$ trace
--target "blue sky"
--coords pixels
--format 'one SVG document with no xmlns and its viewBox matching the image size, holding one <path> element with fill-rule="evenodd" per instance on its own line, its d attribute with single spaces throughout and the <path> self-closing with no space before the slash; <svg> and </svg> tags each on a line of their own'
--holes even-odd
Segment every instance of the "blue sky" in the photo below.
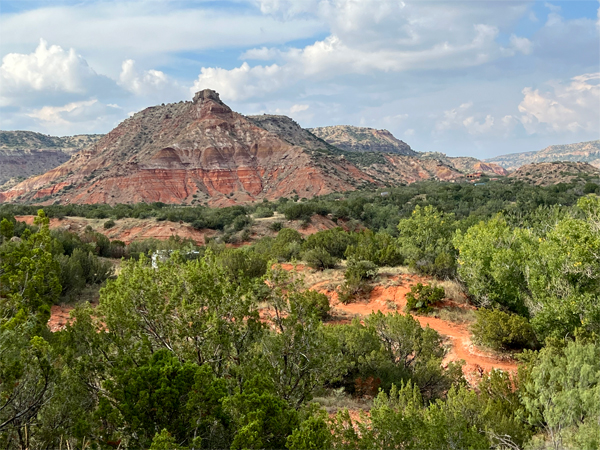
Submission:
<svg viewBox="0 0 600 450">
<path fill-rule="evenodd" d="M 132 113 L 154 104 L 191 99 L 195 90 L 214 88 L 233 109 L 244 114 L 268 113 L 289 115 L 305 127 L 345 124 L 385 128 L 417 150 L 485 158 L 504 153 L 539 150 L 550 144 L 570 143 L 600 138 L 600 33 L 599 1 L 410 1 L 386 0 L 110 1 L 0 1 L 0 129 L 27 129 L 55 135 L 107 132 Z"/>
</svg>

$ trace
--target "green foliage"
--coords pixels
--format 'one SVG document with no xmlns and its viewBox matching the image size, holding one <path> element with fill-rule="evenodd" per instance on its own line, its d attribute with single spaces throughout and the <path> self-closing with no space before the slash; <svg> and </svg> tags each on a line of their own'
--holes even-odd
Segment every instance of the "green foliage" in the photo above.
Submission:
<svg viewBox="0 0 600 450">
<path fill-rule="evenodd" d="M 478 430 L 477 414 L 465 414 L 467 408 L 477 408 L 477 396 L 463 388 L 449 391 L 447 403 L 439 401 L 425 408 L 418 387 L 409 382 L 402 383 L 399 390 L 394 384 L 388 394 L 381 392 L 375 400 L 369 417 L 364 416 L 359 422 L 353 423 L 347 413 L 338 413 L 333 427 L 335 435 L 343 435 L 344 439 L 338 441 L 334 440 L 334 448 L 345 449 L 379 448 L 384 449 L 423 449 L 427 448 L 446 449 L 462 448 L 479 449 L 488 449 L 491 445 L 485 434 Z"/>
<path fill-rule="evenodd" d="M 273 257 L 279 261 L 289 261 L 293 259 L 297 259 L 300 255 L 303 239 L 301 234 L 296 230 L 288 228 L 284 228 L 279 231 L 273 243 L 271 252 Z"/>
<path fill-rule="evenodd" d="M 597 342 L 585 343 L 570 341 L 561 351 L 551 347 L 543 349 L 537 354 L 529 355 L 528 368 L 528 375 L 524 384 L 522 395 L 528 422 L 544 431 L 553 448 L 584 449 L 597 449 L 600 444 L 600 429 L 597 424 L 600 412 L 600 361 Z"/>
<path fill-rule="evenodd" d="M 378 270 L 377 266 L 373 262 L 366 260 L 359 260 L 349 259 L 347 264 L 347 268 L 344 274 L 346 280 L 349 282 L 368 280 L 372 279 L 377 276 Z"/>
<path fill-rule="evenodd" d="M 167 429 L 163 429 L 160 433 L 157 432 L 154 437 L 150 446 L 150 450 L 185 450 L 187 447 L 182 447 L 178 445 L 174 437 L 169 433 Z"/>
<path fill-rule="evenodd" d="M 376 277 L 378 270 L 377 266 L 372 261 L 357 261 L 353 259 L 349 259 L 347 263 L 347 268 L 344 275 L 345 277 L 345 282 L 340 288 L 338 292 L 338 297 L 341 302 L 345 304 L 349 303 L 355 299 L 358 295 L 365 295 L 369 293 L 371 288 L 367 281 Z"/>
<path fill-rule="evenodd" d="M 60 254 L 57 258 L 60 268 L 60 280 L 63 295 L 77 295 L 87 285 L 99 284 L 105 281 L 113 274 L 114 270 L 113 266 L 109 261 L 101 259 L 90 251 L 86 251 L 80 248 L 76 248 L 70 256 Z"/>
<path fill-rule="evenodd" d="M 448 277 L 453 275 L 455 271 L 455 250 L 452 244 L 452 237 L 457 225 L 452 214 L 446 214 L 430 206 L 422 207 L 416 206 L 410 218 L 401 220 L 398 225 L 398 245 L 401 253 L 407 263 L 420 272 L 441 277 Z"/>
<path fill-rule="evenodd" d="M 0 243 L 4 241 L 5 240 L 10 240 L 14 235 L 14 224 L 6 218 L 3 218 L 0 222 Z"/>
<path fill-rule="evenodd" d="M 284 448 L 287 437 L 298 424 L 299 419 L 297 411 L 289 406 L 283 399 L 273 393 L 271 385 L 258 375 L 244 384 L 244 390 L 224 400 L 224 407 L 232 416 L 235 430 L 235 434 L 230 449 L 249 449 Z"/>
<path fill-rule="evenodd" d="M 537 347 L 537 340 L 534 332 L 530 324 L 526 318 L 513 314 L 506 313 L 498 309 L 494 310 L 480 309 L 476 312 L 477 321 L 473 324 L 472 329 L 474 340 L 478 343 L 496 350 L 502 350 L 506 351 L 515 350 L 519 350 L 527 348 L 532 349 Z"/>
<path fill-rule="evenodd" d="M 240 281 L 243 279 L 249 279 L 261 277 L 266 273 L 268 260 L 266 256 L 255 251 L 244 249 L 226 249 L 215 258 L 222 266 L 232 280 Z"/>
<path fill-rule="evenodd" d="M 103 223 L 103 225 L 104 229 L 108 229 L 113 228 L 116 224 L 114 220 L 110 219 Z"/>
<path fill-rule="evenodd" d="M 271 231 L 278 232 L 283 229 L 283 223 L 281 222 L 274 222 L 269 225 L 269 228 Z"/>
<path fill-rule="evenodd" d="M 301 422 L 299 427 L 295 429 L 291 435 L 287 437 L 286 448 L 290 450 L 316 450 L 329 449 L 333 447 L 332 443 L 333 439 L 332 434 L 328 427 L 326 411 L 320 411 L 316 414 L 312 414 L 305 420 Z"/>
<path fill-rule="evenodd" d="M 308 236 L 303 245 L 303 250 L 324 249 L 332 256 L 339 259 L 343 258 L 346 251 L 347 247 L 356 243 L 356 237 L 355 233 L 350 233 L 345 231 L 341 228 L 338 227 L 333 229 L 322 231 Z"/>
<path fill-rule="evenodd" d="M 302 260 L 310 267 L 317 270 L 322 270 L 327 269 L 334 268 L 339 261 L 339 259 L 333 256 L 325 249 L 321 247 L 317 247 L 312 249 L 303 251 L 301 255 Z"/>
<path fill-rule="evenodd" d="M 154 443 L 155 435 L 163 430 L 168 430 L 174 441 L 180 444 L 190 443 L 197 436 L 206 437 L 212 432 L 211 428 L 225 419 L 220 400 L 227 394 L 224 380 L 215 378 L 209 366 L 199 366 L 192 363 L 181 363 L 169 350 L 163 349 L 153 354 L 150 360 L 142 365 L 115 371 L 114 376 L 104 383 L 104 394 L 110 402 L 97 411 L 96 417 L 108 424 L 108 428 L 118 429 L 132 438 L 128 445 L 139 448 L 144 448 Z"/>
<path fill-rule="evenodd" d="M 341 356 L 337 340 L 325 331 L 321 319 L 323 309 L 314 305 L 323 303 L 323 298 L 316 293 L 302 289 L 302 280 L 295 279 L 285 271 L 275 269 L 267 271 L 266 282 L 272 288 L 266 299 L 273 313 L 268 313 L 267 322 L 276 332 L 263 335 L 261 343 L 261 352 L 256 363 L 262 373 L 268 376 L 272 382 L 276 393 L 292 406 L 297 408 L 312 398 L 315 389 L 323 386 L 325 382 L 332 382 L 341 374 Z"/>
<path fill-rule="evenodd" d="M 407 305 L 406 306 L 406 311 L 416 311 L 422 313 L 426 313 L 431 311 L 431 305 L 441 301 L 445 296 L 445 291 L 443 287 L 439 286 L 434 286 L 418 283 L 412 286 L 410 292 L 406 294 Z"/>
<path fill-rule="evenodd" d="M 254 217 L 257 218 L 264 218 L 273 217 L 274 213 L 272 209 L 267 207 L 259 206 L 254 212 Z"/>
<path fill-rule="evenodd" d="M 454 239 L 455 244 L 459 252 L 458 261 L 459 265 L 458 274 L 466 284 L 469 292 L 480 305 L 487 306 L 497 304 L 501 305 L 517 313 L 527 315 L 528 311 L 525 305 L 526 279 L 524 268 L 527 255 L 532 244 L 532 240 L 529 234 L 518 229 L 512 230 L 502 217 L 497 217 L 487 222 L 481 222 L 473 226 L 464 234 L 458 231 Z"/>
<path fill-rule="evenodd" d="M 369 261 L 378 266 L 397 266 L 403 264 L 403 258 L 396 241 L 391 235 L 385 232 L 374 233 L 370 230 L 366 230 L 356 235 L 356 243 L 348 246 L 345 252 L 345 256 L 348 260 L 352 259 L 356 260 Z"/>
<path fill-rule="evenodd" d="M 5 326 L 13 322 L 17 323 L 30 316 L 36 316 L 39 324 L 44 325 L 50 316 L 50 305 L 57 301 L 61 292 L 59 276 L 59 267 L 50 250 L 52 243 L 48 226 L 49 221 L 41 209 L 34 222 L 39 226 L 39 231 L 34 233 L 24 233 L 19 241 L 13 242 L 7 242 L 0 246 L 0 326 Z"/>
<path fill-rule="evenodd" d="M 381 379 L 381 388 L 388 392 L 393 383 L 410 380 L 417 385 L 425 399 L 439 398 L 454 384 L 460 382 L 462 376 L 460 365 L 451 363 L 446 370 L 442 369 L 442 361 L 445 354 L 441 338 L 438 333 L 428 327 L 422 328 L 417 320 L 411 316 L 395 313 L 385 315 L 379 312 L 367 316 L 362 323 L 356 318 L 350 326 L 333 327 L 331 331 L 340 340 L 342 352 L 347 361 L 347 372 L 344 378 L 344 384 L 347 390 L 351 391 L 357 378 L 366 379 L 372 377 Z"/>
</svg>

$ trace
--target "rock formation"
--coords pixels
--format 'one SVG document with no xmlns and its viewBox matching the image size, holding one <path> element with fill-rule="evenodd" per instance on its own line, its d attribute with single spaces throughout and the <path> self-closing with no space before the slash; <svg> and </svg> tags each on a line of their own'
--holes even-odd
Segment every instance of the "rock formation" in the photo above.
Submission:
<svg viewBox="0 0 600 450">
<path fill-rule="evenodd" d="M 71 155 L 101 139 L 102 135 L 81 135 L 66 137 L 55 137 L 29 131 L 0 131 L 0 185 L 6 189 L 31 176 L 41 174 L 69 160 Z"/>
<path fill-rule="evenodd" d="M 524 165 L 508 176 L 512 178 L 533 184 L 546 186 L 561 183 L 570 183 L 580 178 L 582 174 L 600 177 L 600 169 L 587 163 L 577 162 L 554 162 L 550 163 L 536 163 Z"/>
<path fill-rule="evenodd" d="M 308 130 L 316 136 L 322 139 L 328 143 L 343 150 L 354 152 L 376 152 L 393 153 L 410 156 L 416 156 L 417 154 L 409 145 L 393 136 L 389 131 L 384 129 L 380 130 L 371 128 L 343 125 L 314 128 Z"/>
<path fill-rule="evenodd" d="M 486 162 L 498 164 L 510 171 L 513 171 L 526 164 L 546 162 L 562 161 L 581 162 L 586 162 L 596 167 L 600 168 L 600 140 L 562 145 L 552 145 L 542 150 L 538 151 L 508 154 L 499 156 L 486 160 Z"/>
<path fill-rule="evenodd" d="M 376 187 L 429 179 L 454 180 L 464 178 L 464 173 L 451 164 L 435 158 L 421 159 L 411 155 L 375 152 L 349 152 L 331 145 L 285 116 L 262 115 L 246 117 L 233 111 L 221 101 L 218 94 L 210 89 L 197 92 L 192 101 L 182 102 L 146 108 L 124 121 L 108 134 L 73 156 L 69 161 L 41 175 L 30 178 L 0 193 L 0 202 L 71 203 L 121 203 L 154 202 L 223 206 L 296 195 L 308 198 L 333 192 L 352 190 L 369 185 Z M 379 135 L 398 143 L 391 134 L 378 131 Z"/>
</svg>

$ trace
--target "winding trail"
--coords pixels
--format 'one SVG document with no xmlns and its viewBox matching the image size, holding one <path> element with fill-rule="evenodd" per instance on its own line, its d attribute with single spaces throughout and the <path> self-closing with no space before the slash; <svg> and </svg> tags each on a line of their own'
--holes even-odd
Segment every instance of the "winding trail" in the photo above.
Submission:
<svg viewBox="0 0 600 450">
<path fill-rule="evenodd" d="M 470 384 L 477 384 L 481 377 L 493 369 L 499 369 L 505 371 L 516 372 L 517 366 L 515 361 L 507 357 L 501 357 L 495 354 L 476 348 L 471 339 L 471 333 L 468 325 L 455 323 L 438 318 L 418 315 L 413 315 L 422 326 L 428 326 L 447 338 L 450 344 L 449 351 L 444 359 L 444 364 L 454 361 L 464 360 L 463 373 Z M 386 278 L 394 283 L 388 286 L 376 285 L 370 293 L 368 299 L 347 304 L 340 303 L 337 298 L 337 292 L 327 289 L 329 281 L 321 281 L 308 287 L 328 295 L 333 311 L 342 311 L 348 315 L 362 317 L 378 311 L 385 313 L 397 311 L 403 314 L 406 303 L 406 294 L 410 292 L 410 287 L 419 282 L 431 281 L 424 277 L 413 275 L 408 276 L 396 276 Z M 305 270 L 305 268 L 296 266 L 296 270 Z M 282 267 L 287 270 L 294 270 L 290 267 Z M 461 306 L 467 308 L 473 308 L 466 305 Z"/>
</svg>

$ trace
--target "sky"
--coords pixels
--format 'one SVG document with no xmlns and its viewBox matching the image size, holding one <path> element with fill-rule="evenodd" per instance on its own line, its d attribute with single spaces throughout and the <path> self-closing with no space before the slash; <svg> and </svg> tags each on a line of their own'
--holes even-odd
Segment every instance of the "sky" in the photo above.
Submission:
<svg viewBox="0 0 600 450">
<path fill-rule="evenodd" d="M 198 0 L 74 1 L 0 0 L 0 130 L 31 130 L 53 135 L 106 133 L 131 114 L 151 105 L 191 99 L 196 91 L 207 88 L 216 90 L 226 104 L 242 114 L 285 114 L 304 127 L 352 125 L 386 129 L 418 151 L 438 151 L 453 156 L 473 156 L 481 159 L 508 153 L 539 150 L 547 146 L 600 139 L 600 4 L 597 0 L 568 1 L 292 0 L 202 1 Z"/>
</svg>

